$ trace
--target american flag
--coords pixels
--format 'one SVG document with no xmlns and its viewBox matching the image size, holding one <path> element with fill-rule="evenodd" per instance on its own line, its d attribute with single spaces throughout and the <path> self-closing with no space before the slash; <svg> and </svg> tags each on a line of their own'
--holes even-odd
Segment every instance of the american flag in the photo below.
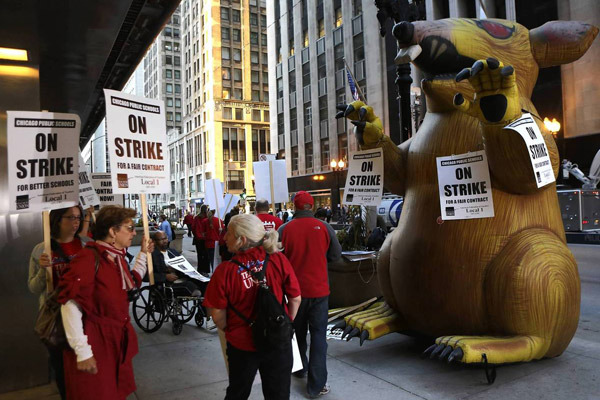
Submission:
<svg viewBox="0 0 600 400">
<path fill-rule="evenodd" d="M 360 98 L 355 84 L 351 74 L 348 68 L 346 66 L 347 78 L 350 87 L 351 93 L 352 91 L 352 96 L 354 100 L 359 100 Z"/>
</svg>

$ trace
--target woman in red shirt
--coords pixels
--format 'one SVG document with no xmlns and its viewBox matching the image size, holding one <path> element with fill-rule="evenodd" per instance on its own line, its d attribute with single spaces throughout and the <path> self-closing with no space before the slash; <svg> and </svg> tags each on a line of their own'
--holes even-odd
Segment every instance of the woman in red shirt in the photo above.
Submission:
<svg viewBox="0 0 600 400">
<path fill-rule="evenodd" d="M 217 267 L 206 290 L 204 306 L 208 307 L 212 318 L 219 329 L 224 330 L 227 341 L 227 355 L 229 367 L 229 383 L 225 399 L 248 399 L 257 369 L 261 375 L 263 395 L 267 399 L 289 399 L 292 362 L 291 340 L 289 348 L 283 350 L 277 349 L 259 354 L 253 344 L 251 326 L 233 311 L 232 306 L 242 315 L 253 316 L 254 306 L 258 288 L 257 284 L 249 273 L 232 261 L 225 261 Z M 265 232 L 262 222 L 255 215 L 241 214 L 231 218 L 225 238 L 228 250 L 234 254 L 232 259 L 237 261 L 256 273 L 262 271 L 267 252 L 269 256 L 266 272 L 266 281 L 276 297 L 281 302 L 285 293 L 288 299 L 287 310 L 290 319 L 294 319 L 301 301 L 299 285 L 291 265 L 287 259 L 280 251 L 277 231 L 273 230 Z"/>
<path fill-rule="evenodd" d="M 142 248 L 130 273 L 124 257 L 136 233 L 132 218 L 137 214 L 135 210 L 118 206 L 106 206 L 98 212 L 94 234 L 97 242 L 90 242 L 73 258 L 61 280 L 59 300 L 62 304 L 61 312 L 66 335 L 71 349 L 64 351 L 64 362 L 67 397 L 71 399 L 104 400 L 123 400 L 135 390 L 132 359 L 138 351 L 137 337 L 130 323 L 128 293 L 141 285 L 142 278 L 146 273 L 146 252 L 153 252 L 153 243 L 146 237 L 142 242 Z M 96 271 L 96 259 L 99 265 Z"/>
<path fill-rule="evenodd" d="M 85 236 L 79 237 L 83 227 L 82 221 L 83 211 L 81 207 L 75 206 L 50 211 L 50 228 L 52 256 L 44 253 L 44 242 L 37 244 L 30 255 L 28 286 L 32 293 L 39 295 L 40 308 L 46 299 L 47 293 L 46 272 L 47 268 L 52 268 L 52 280 L 53 288 L 57 287 L 67 265 L 89 239 Z M 48 346 L 51 367 L 54 372 L 57 386 L 62 399 L 65 399 L 65 390 L 62 348 Z"/>
</svg>

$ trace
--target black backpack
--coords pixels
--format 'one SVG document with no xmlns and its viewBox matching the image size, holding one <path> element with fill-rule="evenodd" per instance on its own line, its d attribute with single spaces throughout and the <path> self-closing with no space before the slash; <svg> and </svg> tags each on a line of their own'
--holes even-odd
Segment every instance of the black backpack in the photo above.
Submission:
<svg viewBox="0 0 600 400">
<path fill-rule="evenodd" d="M 282 350 L 290 346 L 293 333 L 293 327 L 292 322 L 285 311 L 284 302 L 284 297 L 280 304 L 276 297 L 266 282 L 266 272 L 269 256 L 267 253 L 262 270 L 258 273 L 253 272 L 249 268 L 238 261 L 233 259 L 231 261 L 248 271 L 251 275 L 258 283 L 258 289 L 254 309 L 255 318 L 252 320 L 243 315 L 235 308 L 230 304 L 231 309 L 252 328 L 253 343 L 259 352 L 266 352 L 275 349 Z"/>
</svg>

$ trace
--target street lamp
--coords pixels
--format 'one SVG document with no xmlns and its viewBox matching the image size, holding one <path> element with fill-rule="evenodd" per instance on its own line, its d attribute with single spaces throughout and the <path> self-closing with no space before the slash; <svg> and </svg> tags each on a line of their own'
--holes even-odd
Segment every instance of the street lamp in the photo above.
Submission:
<svg viewBox="0 0 600 400">
<path fill-rule="evenodd" d="M 334 207 L 333 213 L 337 221 L 339 221 L 339 215 L 340 209 L 338 209 L 338 205 L 341 209 L 340 192 L 340 185 L 339 181 L 344 169 L 346 165 L 343 160 L 336 161 L 335 159 L 332 159 L 330 166 L 332 170 L 335 177 L 335 186 L 332 191 L 332 207 Z"/>
<path fill-rule="evenodd" d="M 546 128 L 550 131 L 555 139 L 557 138 L 557 134 L 560 129 L 561 125 L 554 117 L 551 121 L 549 118 L 545 117 L 544 120 L 544 124 Z"/>
</svg>

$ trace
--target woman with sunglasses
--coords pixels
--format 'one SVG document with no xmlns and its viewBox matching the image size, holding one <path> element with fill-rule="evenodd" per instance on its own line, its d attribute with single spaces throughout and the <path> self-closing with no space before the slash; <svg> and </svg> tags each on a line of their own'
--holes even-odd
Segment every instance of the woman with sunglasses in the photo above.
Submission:
<svg viewBox="0 0 600 400">
<path fill-rule="evenodd" d="M 40 308 L 45 302 L 47 294 L 46 272 L 48 268 L 52 268 L 52 280 L 53 288 L 57 287 L 67 265 L 70 261 L 83 247 L 90 239 L 84 236 L 79 236 L 83 228 L 82 220 L 83 212 L 82 208 L 77 206 L 53 210 L 50 213 L 50 228 L 52 253 L 51 257 L 44 253 L 44 242 L 40 243 L 34 247 L 30 257 L 28 284 L 29 290 L 33 293 L 39 295 Z M 65 399 L 65 387 L 64 380 L 62 348 L 48 346 L 51 369 L 53 370 L 57 386 L 62 399 Z"/>
<path fill-rule="evenodd" d="M 64 328 L 71 349 L 64 351 L 64 362 L 67 399 L 110 400 L 125 399 L 135 388 L 132 359 L 138 351 L 137 337 L 130 322 L 128 295 L 139 287 L 147 269 L 146 252 L 152 252 L 154 246 L 148 237 L 143 239 L 141 250 L 130 273 L 125 257 L 126 251 L 136 234 L 133 219 L 136 214 L 135 210 L 118 206 L 106 206 L 97 214 L 94 235 L 96 242 L 89 242 L 71 262 L 61 280 L 59 300 L 63 305 L 61 309 Z"/>
</svg>

